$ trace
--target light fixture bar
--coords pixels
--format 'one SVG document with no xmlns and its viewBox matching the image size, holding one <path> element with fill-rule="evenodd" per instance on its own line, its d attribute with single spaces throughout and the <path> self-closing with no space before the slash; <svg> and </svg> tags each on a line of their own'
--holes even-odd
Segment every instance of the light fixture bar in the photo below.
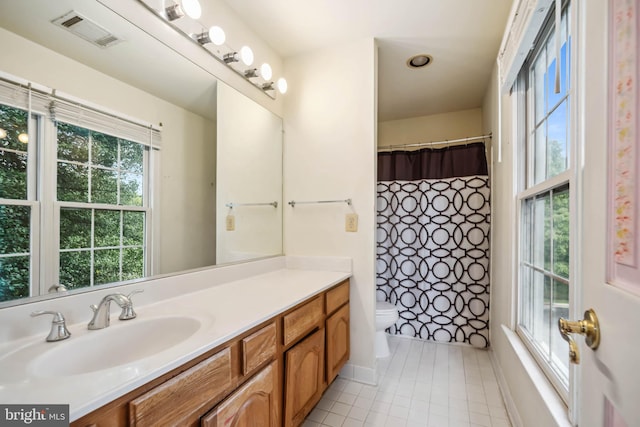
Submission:
<svg viewBox="0 0 640 427">
<path fill-rule="evenodd" d="M 193 38 L 201 45 L 212 43 L 217 46 L 224 44 L 226 36 L 222 28 L 216 26 L 212 26 L 207 30 L 200 33 L 194 34 Z"/>
<path fill-rule="evenodd" d="M 247 78 L 257 78 L 258 76 L 256 67 L 251 69 L 248 69 L 244 71 L 244 76 Z"/>
<path fill-rule="evenodd" d="M 235 62 L 239 62 L 239 59 L 238 52 L 231 52 L 223 55 L 223 62 L 228 65 L 229 64 Z"/>
<path fill-rule="evenodd" d="M 165 8 L 165 12 L 168 20 L 173 21 L 177 19 L 182 18 L 185 14 L 180 4 L 174 4 Z"/>
<path fill-rule="evenodd" d="M 263 93 L 272 99 L 276 99 L 276 84 L 271 79 L 271 70 L 269 64 L 263 64 L 260 69 L 254 68 L 239 69 L 239 66 L 231 66 L 236 62 L 241 63 L 249 67 L 253 64 L 254 58 L 253 51 L 248 46 L 244 46 L 239 50 L 220 55 L 204 46 L 210 43 L 219 46 L 225 43 L 225 35 L 222 28 L 215 26 L 196 34 L 188 34 L 172 22 L 186 15 L 193 19 L 197 20 L 201 11 L 199 0 L 179 0 L 162 10 L 158 10 L 148 4 L 146 0 L 138 0 L 143 6 L 171 27 L 179 34 L 206 50 L 208 54 L 224 65 L 229 69 L 240 76 Z M 284 94 L 288 88 L 284 77 L 277 80 L 277 89 Z M 251 81 L 259 77 L 262 77 L 257 81 Z"/>
</svg>

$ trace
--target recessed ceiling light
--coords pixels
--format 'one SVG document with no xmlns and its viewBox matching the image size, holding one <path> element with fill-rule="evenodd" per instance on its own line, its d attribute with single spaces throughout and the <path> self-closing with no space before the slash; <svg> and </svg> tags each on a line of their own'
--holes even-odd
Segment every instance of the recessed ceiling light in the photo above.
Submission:
<svg viewBox="0 0 640 427">
<path fill-rule="evenodd" d="M 419 54 L 413 56 L 408 59 L 406 63 L 408 67 L 413 68 L 421 68 L 426 66 L 432 63 L 433 59 L 430 55 L 424 54 Z"/>
</svg>

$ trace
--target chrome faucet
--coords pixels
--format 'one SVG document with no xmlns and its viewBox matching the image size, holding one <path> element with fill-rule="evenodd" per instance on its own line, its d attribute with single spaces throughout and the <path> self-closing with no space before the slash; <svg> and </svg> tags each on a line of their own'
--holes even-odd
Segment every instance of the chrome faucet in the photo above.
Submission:
<svg viewBox="0 0 640 427">
<path fill-rule="evenodd" d="M 133 294 L 144 292 L 141 290 L 136 290 L 127 295 L 120 293 L 109 294 L 104 297 L 98 305 L 91 305 L 90 307 L 94 313 L 92 320 L 88 323 L 88 329 L 92 330 L 101 329 L 109 326 L 110 322 L 110 305 L 111 301 L 115 301 L 119 305 L 122 310 L 119 319 L 122 320 L 127 320 L 135 318 L 136 314 L 133 308 L 131 298 Z"/>
</svg>

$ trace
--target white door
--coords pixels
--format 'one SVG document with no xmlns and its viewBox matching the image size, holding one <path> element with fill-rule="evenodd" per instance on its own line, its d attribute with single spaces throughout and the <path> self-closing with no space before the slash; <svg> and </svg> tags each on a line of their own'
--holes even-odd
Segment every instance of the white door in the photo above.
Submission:
<svg viewBox="0 0 640 427">
<path fill-rule="evenodd" d="M 628 10 L 635 8 L 640 14 L 640 0 L 587 0 L 579 2 L 578 17 L 581 46 L 579 48 L 582 83 L 580 91 L 579 133 L 585 148 L 581 190 L 582 210 L 580 271 L 577 283 L 582 283 L 582 301 L 578 301 L 579 314 L 592 307 L 600 320 L 601 343 L 595 352 L 585 345 L 585 338 L 573 335 L 580 348 L 581 361 L 578 367 L 577 413 L 580 426 L 631 427 L 640 426 L 640 281 L 637 275 L 626 280 L 629 290 L 608 284 L 607 261 L 612 250 L 607 245 L 608 227 L 607 170 L 608 144 L 612 141 L 609 129 L 609 76 L 616 79 L 617 69 L 610 73 L 607 65 L 614 51 L 610 47 L 609 32 L 617 26 L 626 26 L 625 19 L 639 23 L 639 16 L 632 17 L 616 16 L 608 11 L 618 1 Z M 640 215 L 640 167 L 630 176 L 619 176 L 614 179 L 628 180 L 626 190 L 631 199 L 635 198 L 635 206 L 628 211 L 636 222 L 631 222 L 630 230 L 635 234 L 628 259 L 618 258 L 628 264 L 636 263 L 640 269 Z M 635 105 L 622 106 L 632 112 L 630 126 L 635 126 L 635 155 L 640 157 L 640 111 L 632 109 L 640 107 L 639 75 L 640 64 L 636 64 L 635 79 L 630 82 L 634 90 L 612 98 L 612 103 L 617 109 L 626 96 L 636 96 Z M 627 60 L 635 61 L 640 44 L 631 46 Z M 621 174 L 626 166 L 620 163 L 618 169 Z M 637 43 L 640 30 L 635 34 L 631 33 Z M 622 19 L 612 26 L 611 19 Z M 626 55 L 624 51 L 619 51 L 620 56 Z M 618 278 L 613 279 L 618 283 L 623 282 Z M 628 164 L 638 165 L 637 160 Z M 619 248 L 620 241 L 613 245 Z"/>
</svg>

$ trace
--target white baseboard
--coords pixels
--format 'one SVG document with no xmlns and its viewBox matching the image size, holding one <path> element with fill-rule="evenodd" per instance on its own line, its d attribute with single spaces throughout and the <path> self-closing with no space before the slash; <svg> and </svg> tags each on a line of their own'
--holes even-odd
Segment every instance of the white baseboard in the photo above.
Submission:
<svg viewBox="0 0 640 427">
<path fill-rule="evenodd" d="M 489 349 L 489 355 L 492 365 L 505 405 L 505 407 L 511 423 L 513 427 L 523 427 L 523 424 L 516 406 L 508 386 L 502 370 L 497 360 L 493 351 Z"/>
<path fill-rule="evenodd" d="M 351 364 L 352 363 L 346 363 L 344 367 L 341 370 L 339 374 L 341 378 L 355 381 L 366 384 L 373 385 L 377 385 L 377 368 L 369 368 Z"/>
</svg>

